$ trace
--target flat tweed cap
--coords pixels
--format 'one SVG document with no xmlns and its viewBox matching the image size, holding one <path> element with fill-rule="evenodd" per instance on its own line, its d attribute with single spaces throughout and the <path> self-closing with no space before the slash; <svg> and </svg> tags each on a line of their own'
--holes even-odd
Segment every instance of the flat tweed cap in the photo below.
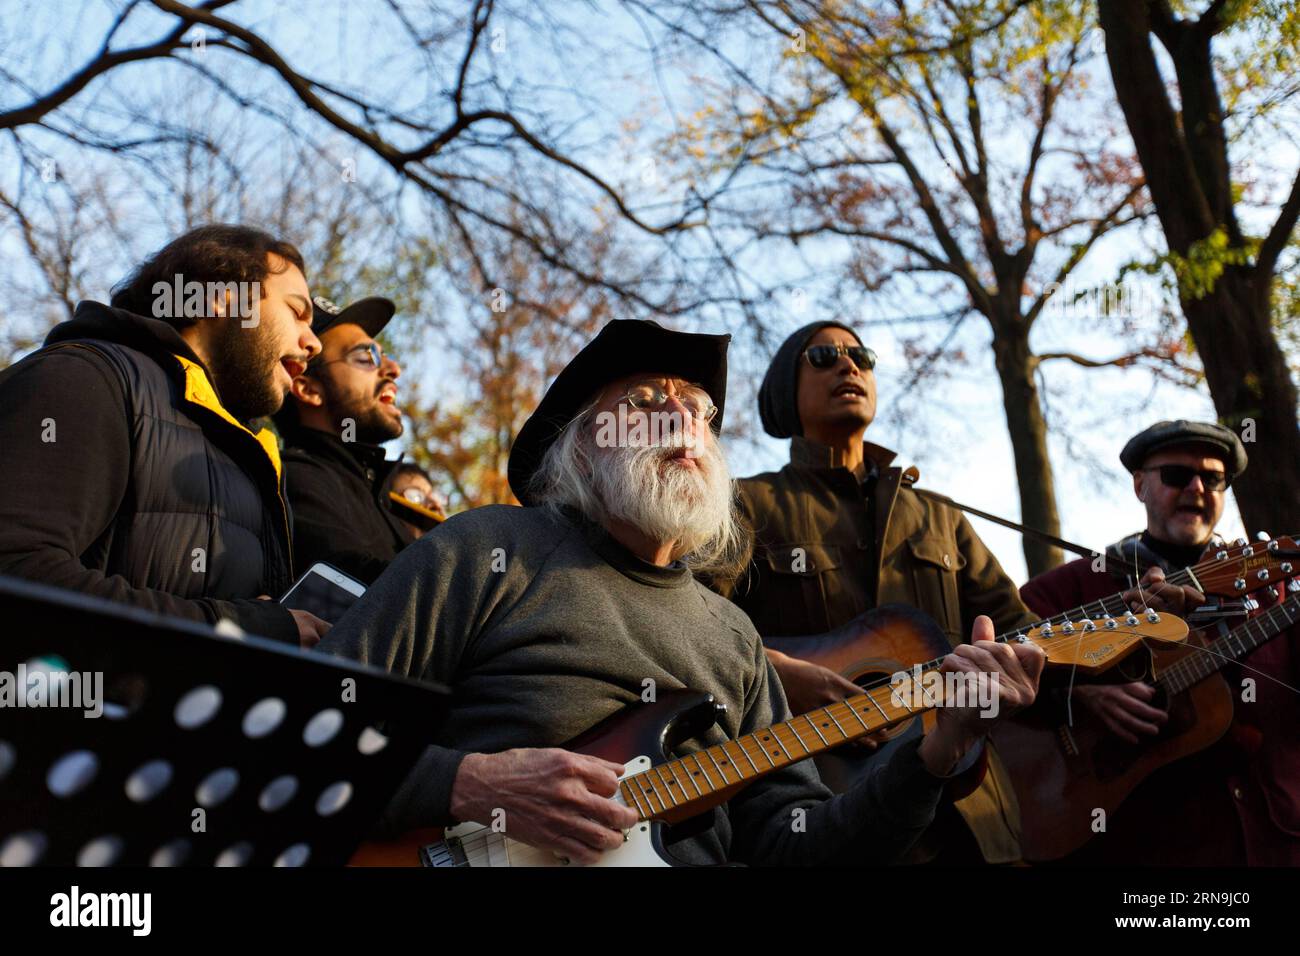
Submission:
<svg viewBox="0 0 1300 956">
<path fill-rule="evenodd" d="M 1120 461 L 1130 473 L 1139 470 L 1150 455 L 1159 450 L 1178 445 L 1198 444 L 1210 446 L 1221 451 L 1229 479 L 1234 478 L 1246 469 L 1248 460 L 1243 444 L 1232 430 L 1214 423 L 1178 420 L 1158 422 L 1131 438 L 1120 452 Z"/>
</svg>

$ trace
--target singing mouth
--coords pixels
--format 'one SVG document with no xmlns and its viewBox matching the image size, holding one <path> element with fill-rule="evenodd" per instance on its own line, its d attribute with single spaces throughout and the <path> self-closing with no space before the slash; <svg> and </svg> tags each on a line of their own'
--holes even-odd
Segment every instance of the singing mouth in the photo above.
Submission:
<svg viewBox="0 0 1300 956">
<path fill-rule="evenodd" d="M 396 386 L 390 383 L 382 386 L 378 394 L 378 400 L 382 403 L 390 405 L 394 404 L 396 399 Z"/>
<path fill-rule="evenodd" d="M 306 371 L 307 363 L 299 359 L 291 357 L 284 357 L 280 363 L 292 380 Z"/>
<path fill-rule="evenodd" d="M 841 385 L 832 392 L 832 397 L 853 396 L 864 398 L 866 397 L 866 392 L 864 388 L 854 383 L 850 382 Z"/>
</svg>

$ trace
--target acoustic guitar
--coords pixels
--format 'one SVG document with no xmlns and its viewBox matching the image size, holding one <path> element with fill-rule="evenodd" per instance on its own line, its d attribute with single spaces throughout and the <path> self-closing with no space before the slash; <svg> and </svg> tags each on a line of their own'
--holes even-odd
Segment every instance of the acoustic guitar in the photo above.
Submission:
<svg viewBox="0 0 1300 956">
<path fill-rule="evenodd" d="M 1156 736 L 1131 744 L 1115 736 L 1077 702 L 1070 722 L 1035 708 L 997 726 L 991 737 L 1010 775 L 1021 807 L 1022 826 L 1021 845 L 1026 861 L 1055 860 L 1079 849 L 1093 836 L 1094 812 L 1099 807 L 1109 817 L 1141 781 L 1161 767 L 1211 746 L 1227 732 L 1234 714 L 1234 694 L 1219 672 L 1230 663 L 1240 660 L 1300 619 L 1300 592 L 1257 616 L 1237 625 L 1225 637 L 1211 641 L 1193 634 L 1185 644 L 1153 647 L 1149 681 L 1158 691 L 1152 706 L 1167 708 L 1169 717 Z M 1300 591 L 1300 582 L 1292 581 L 1289 590 Z"/>
<path fill-rule="evenodd" d="M 638 703 L 602 722 L 565 746 L 570 750 L 622 763 L 626 768 L 614 800 L 637 811 L 639 822 L 624 834 L 624 845 L 602 855 L 597 866 L 675 865 L 662 839 L 664 828 L 692 818 L 725 802 L 742 788 L 768 774 L 922 714 L 927 709 L 882 681 L 853 697 L 734 740 L 687 752 L 678 752 L 679 746 L 709 730 L 718 716 L 712 694 L 688 689 L 660 691 L 654 703 Z M 352 865 L 509 866 L 564 866 L 568 860 L 514 840 L 491 826 L 469 823 L 452 827 L 439 836 L 436 831 L 418 830 L 395 842 L 362 845 L 352 859 Z M 1051 664 L 1093 671 L 1108 667 L 1138 648 L 1147 639 L 1173 643 L 1185 639 L 1188 626 L 1177 617 L 1153 613 L 1080 622 L 1077 631 L 1066 635 L 1048 626 L 996 639 L 1032 642 L 1044 650 Z M 918 626 L 915 617 L 894 619 L 884 631 Z M 921 666 L 920 676 L 938 669 L 941 658 Z"/>
<path fill-rule="evenodd" d="M 901 605 L 889 605 L 862 615 L 823 635 L 763 638 L 765 646 L 834 671 L 863 687 L 920 663 L 933 661 L 952 650 L 946 637 L 937 629 L 914 625 L 894 626 L 899 619 L 910 619 L 920 613 Z M 1206 595 L 1237 597 L 1291 576 L 1293 563 L 1300 564 L 1300 551 L 1294 538 L 1285 536 L 1266 542 L 1239 539 L 1192 567 L 1172 572 L 1165 578 L 1170 584 L 1192 586 Z M 881 746 L 874 752 L 861 748 L 844 749 L 818 759 L 818 771 L 831 790 L 842 793 L 905 742 L 929 729 L 922 719 L 906 719 L 883 733 Z M 1120 591 L 1106 597 L 1037 622 L 1036 627 L 1048 625 L 1057 633 L 1070 634 L 1078 621 L 1126 616 L 1130 610 Z M 1107 679 L 1134 680 L 1150 668 L 1147 657 L 1129 672 L 1118 672 Z M 948 795 L 955 800 L 963 795 L 959 790 Z M 1133 570 L 1138 577 L 1147 569 L 1139 567 Z"/>
</svg>

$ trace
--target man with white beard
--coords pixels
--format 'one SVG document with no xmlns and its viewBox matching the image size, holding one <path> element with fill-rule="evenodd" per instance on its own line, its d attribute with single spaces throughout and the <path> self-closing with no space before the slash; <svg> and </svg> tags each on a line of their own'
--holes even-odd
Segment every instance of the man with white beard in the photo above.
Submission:
<svg viewBox="0 0 1300 956">
<path fill-rule="evenodd" d="M 644 320 L 610 322 L 559 375 L 511 448 L 510 485 L 526 507 L 493 506 L 457 515 L 404 551 L 321 643 L 320 649 L 449 686 L 455 691 L 448 719 L 385 813 L 389 832 L 468 821 L 504 825 L 507 837 L 587 864 L 619 845 L 639 814 L 613 799 L 622 765 L 560 748 L 605 718 L 677 687 L 708 691 L 724 706 L 714 727 L 673 747 L 678 756 L 765 728 L 790 716 L 755 629 L 740 610 L 696 582 L 692 572 L 717 572 L 747 559 L 747 537 L 737 522 L 732 481 L 717 442 L 725 396 L 727 336 L 677 333 Z M 688 863 L 798 864 L 895 861 L 930 823 L 948 773 L 990 726 L 975 706 L 941 708 L 937 727 L 851 791 L 833 798 L 807 760 L 765 775 L 667 841 L 673 857 Z M 1044 657 L 1036 647 L 991 644 L 992 623 L 982 617 L 974 630 L 979 643 L 961 647 L 944 667 L 995 675 L 1002 717 L 1033 702 Z"/>
</svg>

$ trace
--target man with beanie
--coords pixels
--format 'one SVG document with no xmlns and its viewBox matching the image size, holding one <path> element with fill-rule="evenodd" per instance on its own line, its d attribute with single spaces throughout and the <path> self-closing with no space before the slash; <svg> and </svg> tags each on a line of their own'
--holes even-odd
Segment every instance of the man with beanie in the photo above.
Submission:
<svg viewBox="0 0 1300 956">
<path fill-rule="evenodd" d="M 794 332 L 780 347 L 760 387 L 759 404 L 763 428 L 774 437 L 791 439 L 790 463 L 777 471 L 740 480 L 740 505 L 755 532 L 755 550 L 749 569 L 733 582 L 719 581 L 721 590 L 744 610 L 763 637 L 817 635 L 848 625 L 866 611 L 890 603 L 910 604 L 933 618 L 955 648 L 962 644 L 978 616 L 988 615 L 1001 634 L 1036 620 L 1020 599 L 1015 586 L 959 511 L 912 492 L 918 470 L 892 464 L 896 453 L 863 440 L 876 412 L 875 355 L 848 326 L 827 320 L 810 324 Z M 955 804 L 944 802 L 937 823 L 911 856 L 911 861 L 1008 862 L 1019 858 L 1013 797 L 995 758 L 975 791 Z M 805 712 L 858 691 L 855 685 L 830 669 L 771 650 L 767 652 L 795 712 Z M 833 761 L 824 770 L 832 786 L 845 786 L 831 772 Z"/>
<path fill-rule="evenodd" d="M 698 584 L 692 573 L 723 570 L 745 552 L 730 477 L 717 439 L 724 413 L 728 336 L 675 333 L 646 320 L 610 322 L 556 378 L 512 445 L 508 479 L 524 507 L 490 506 L 458 514 L 408 548 L 338 623 L 320 649 L 452 687 L 450 714 L 385 815 L 388 828 L 400 831 L 461 821 L 504 826 L 507 837 L 586 864 L 624 843 L 623 832 L 669 805 L 636 809 L 614 799 L 624 765 L 558 749 L 603 720 L 685 687 L 712 693 L 718 705 L 715 724 L 671 745 L 679 757 L 788 719 L 787 705 L 751 623 L 736 607 Z M 992 722 L 972 702 L 941 708 L 934 731 L 899 748 L 872 776 L 836 798 L 822 785 L 809 761 L 753 766 L 756 779 L 669 839 L 673 857 L 691 863 L 797 864 L 894 861 L 928 825 L 946 779 Z M 944 669 L 990 675 L 1003 716 L 1033 702 L 1044 658 L 1037 646 L 990 642 L 992 625 L 983 619 L 972 624 L 975 641 L 946 658 Z M 740 784 L 741 775 L 725 759 L 712 769 L 717 787 Z"/>
<path fill-rule="evenodd" d="M 1155 859 L 1174 865 L 1300 865 L 1300 740 L 1293 729 L 1300 723 L 1300 703 L 1293 688 L 1300 686 L 1300 633 L 1294 628 L 1277 636 L 1225 671 L 1230 686 L 1239 689 L 1245 676 L 1254 680 L 1254 694 L 1234 694 L 1234 721 L 1228 733 L 1212 747 L 1158 772 L 1137 788 L 1113 814 L 1105 831 L 1067 860 L 1074 863 L 1143 863 Z M 1150 565 L 1167 574 L 1198 564 L 1217 546 L 1214 530 L 1223 513 L 1228 488 L 1249 463 L 1244 446 L 1234 431 L 1214 423 L 1181 420 L 1158 422 L 1131 438 L 1120 452 L 1121 463 L 1132 476 L 1134 494 L 1146 509 L 1146 528 L 1107 547 L 1104 562 L 1081 558 L 1035 577 L 1021 588 L 1021 596 L 1035 612 L 1048 617 L 1116 593 Z M 1136 746 L 1153 740 L 1169 720 L 1167 705 L 1148 682 L 1082 685 L 1072 690 L 1085 711 L 1125 744 Z M 1204 600 L 1200 593 L 1186 587 L 1190 607 Z"/>
<path fill-rule="evenodd" d="M 395 303 L 384 297 L 365 297 L 342 309 L 324 296 L 314 298 L 316 330 L 322 350 L 293 381 L 290 395 L 274 420 L 285 444 L 286 490 L 293 509 L 297 573 L 301 574 L 320 560 L 369 585 L 414 538 L 388 504 L 388 482 L 400 459 L 387 460 L 381 443 L 400 437 L 403 427 L 397 396 L 398 362 L 383 353 L 376 339 L 395 313 Z"/>
</svg>

